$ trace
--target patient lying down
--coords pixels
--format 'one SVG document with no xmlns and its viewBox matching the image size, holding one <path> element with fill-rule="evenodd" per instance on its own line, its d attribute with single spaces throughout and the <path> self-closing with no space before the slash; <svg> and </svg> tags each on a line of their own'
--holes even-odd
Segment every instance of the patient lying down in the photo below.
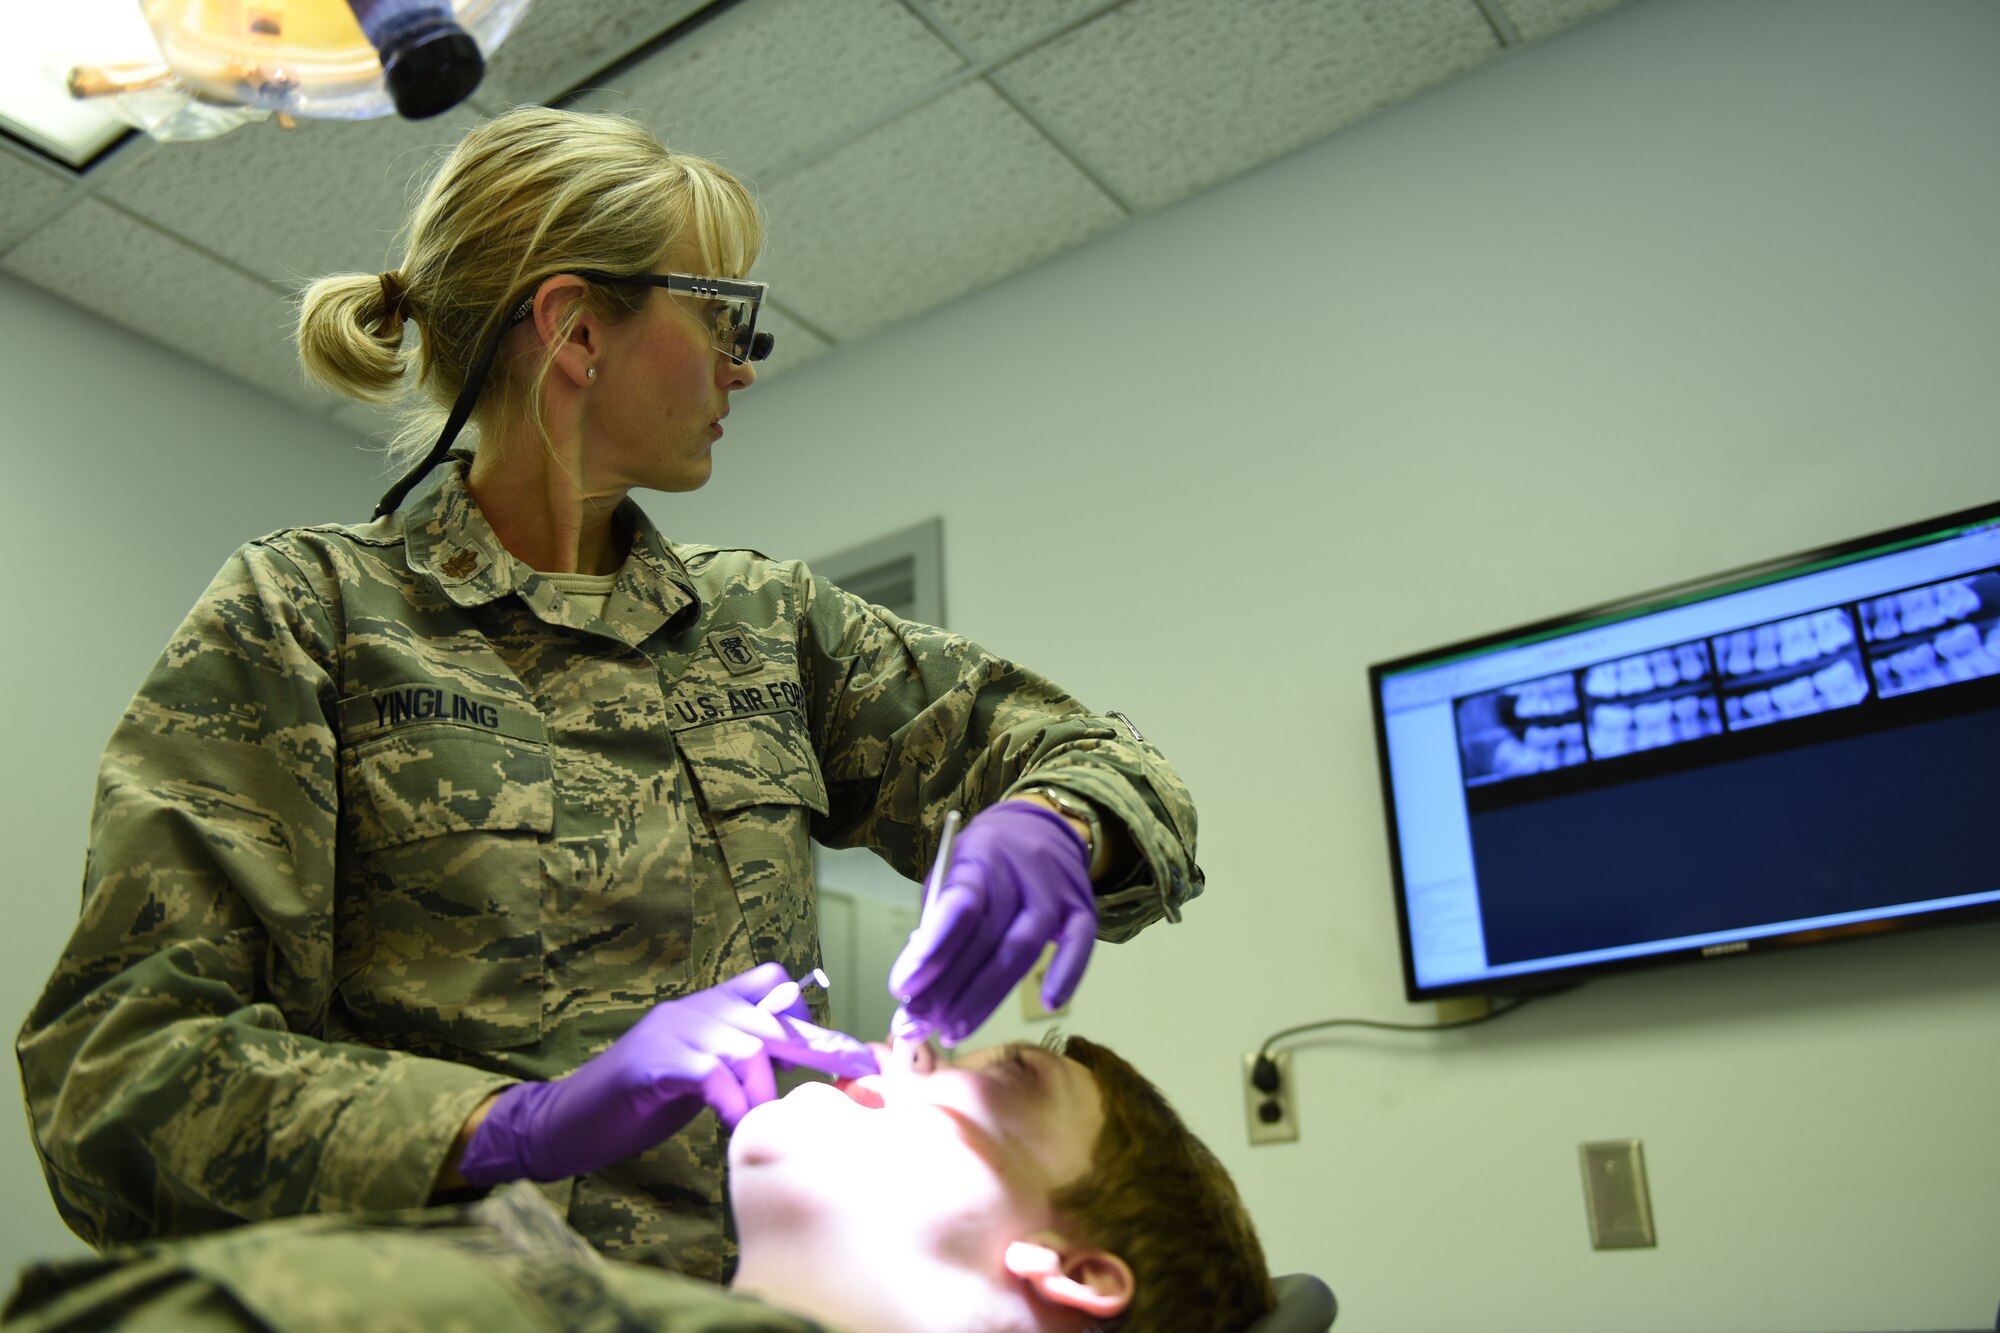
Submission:
<svg viewBox="0 0 2000 1333">
<path fill-rule="evenodd" d="M 389 1214 L 298 1217 L 30 1269 L 4 1311 L 8 1329 L 47 1330 L 105 1326 L 141 1329 L 465 1328 L 486 1330 L 652 1328 L 674 1333 L 1021 1333 L 1099 1328 L 1239 1331 L 1272 1306 L 1273 1294 L 1255 1231 L 1223 1169 L 1149 1082 L 1109 1049 L 1073 1037 L 1054 1050 L 1015 1044 L 938 1060 L 925 1051 L 901 1063 L 882 1050 L 883 1073 L 837 1084 L 809 1083 L 748 1113 L 731 1139 L 729 1189 L 740 1242 L 740 1262 L 727 1292 L 640 1264 L 606 1261 L 582 1243 L 525 1183 L 478 1204 Z"/>
</svg>

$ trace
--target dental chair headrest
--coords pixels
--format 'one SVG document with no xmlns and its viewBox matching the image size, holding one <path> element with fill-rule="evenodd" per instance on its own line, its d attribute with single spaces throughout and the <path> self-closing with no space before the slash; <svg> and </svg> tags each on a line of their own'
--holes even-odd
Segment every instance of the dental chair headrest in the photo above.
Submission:
<svg viewBox="0 0 2000 1333">
<path fill-rule="evenodd" d="M 1274 1277 L 1273 1283 L 1278 1295 L 1278 1303 L 1272 1312 L 1255 1322 L 1245 1333 L 1324 1333 L 1333 1326 L 1337 1313 L 1337 1303 L 1331 1289 L 1318 1278 L 1309 1274 L 1298 1273 Z"/>
</svg>

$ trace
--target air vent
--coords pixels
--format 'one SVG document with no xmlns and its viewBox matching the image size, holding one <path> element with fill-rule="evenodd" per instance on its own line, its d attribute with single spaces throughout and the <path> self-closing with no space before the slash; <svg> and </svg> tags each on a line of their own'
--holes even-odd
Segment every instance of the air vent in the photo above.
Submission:
<svg viewBox="0 0 2000 1333">
<path fill-rule="evenodd" d="M 934 518 L 810 562 L 813 571 L 868 602 L 885 607 L 900 617 L 932 625 L 944 625 L 944 606 L 942 576 L 942 519 Z"/>
</svg>

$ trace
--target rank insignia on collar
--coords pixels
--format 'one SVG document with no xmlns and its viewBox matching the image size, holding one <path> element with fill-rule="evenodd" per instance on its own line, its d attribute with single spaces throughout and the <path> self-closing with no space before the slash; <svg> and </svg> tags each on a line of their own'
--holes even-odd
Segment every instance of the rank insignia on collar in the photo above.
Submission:
<svg viewBox="0 0 2000 1333">
<path fill-rule="evenodd" d="M 760 669 L 763 663 L 748 635 L 740 630 L 720 630 L 709 633 L 707 641 L 732 675 L 750 674 Z"/>
</svg>

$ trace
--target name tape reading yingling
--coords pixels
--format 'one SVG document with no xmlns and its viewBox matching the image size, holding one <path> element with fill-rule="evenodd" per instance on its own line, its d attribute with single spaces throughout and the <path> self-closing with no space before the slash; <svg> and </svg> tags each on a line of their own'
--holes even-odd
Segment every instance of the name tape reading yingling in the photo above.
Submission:
<svg viewBox="0 0 2000 1333">
<path fill-rule="evenodd" d="M 440 687 L 414 686 L 381 693 L 372 700 L 378 725 L 386 727 L 411 722 L 454 722 L 496 731 L 502 716 L 497 707 Z M 695 694 L 672 700 L 672 710 L 682 723 L 694 724 L 750 715 L 786 711 L 803 712 L 804 692 L 795 681 L 775 680 L 761 685 L 730 688 L 719 692 Z"/>
<path fill-rule="evenodd" d="M 411 687 L 380 694 L 373 700 L 378 724 L 386 726 L 414 720 L 463 722 L 490 730 L 498 729 L 501 714 L 494 705 L 470 699 L 455 692 L 435 687 Z"/>
</svg>

